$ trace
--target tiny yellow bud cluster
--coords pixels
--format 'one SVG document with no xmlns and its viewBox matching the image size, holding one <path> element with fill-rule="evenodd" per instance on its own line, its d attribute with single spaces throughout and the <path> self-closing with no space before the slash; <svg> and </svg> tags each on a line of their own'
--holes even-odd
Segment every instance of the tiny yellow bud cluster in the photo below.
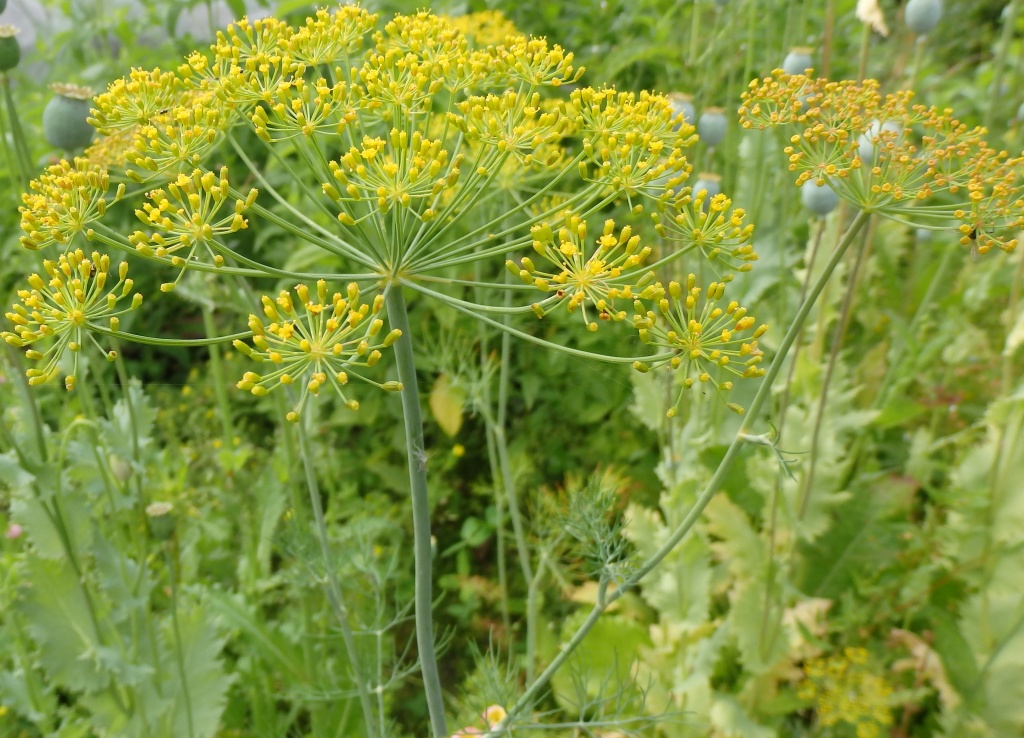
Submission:
<svg viewBox="0 0 1024 738">
<path fill-rule="evenodd" d="M 323 8 L 318 9 L 314 15 L 307 18 L 305 24 L 297 30 L 283 43 L 293 58 L 311 67 L 341 63 L 344 68 L 348 68 L 349 57 L 361 49 L 365 35 L 375 27 L 378 17 L 355 5 L 342 5 L 332 13 Z"/>
<path fill-rule="evenodd" d="M 423 202 L 433 203 L 447 190 L 454 186 L 459 176 L 461 156 L 449 166 L 448 153 L 441 141 L 425 139 L 417 130 L 411 136 L 405 131 L 392 129 L 388 139 L 364 137 L 361 147 L 353 147 L 338 160 L 328 163 L 335 182 L 323 184 L 323 192 L 334 201 L 345 203 L 346 207 L 338 219 L 349 226 L 367 212 L 366 206 L 386 214 L 393 206 L 408 208 Z M 428 207 L 420 214 L 423 220 L 431 220 L 433 211 Z M 356 204 L 364 201 L 362 211 Z"/>
<path fill-rule="evenodd" d="M 485 10 L 458 16 L 441 16 L 449 26 L 459 31 L 467 36 L 472 44 L 478 47 L 501 44 L 510 36 L 519 36 L 519 32 L 512 21 L 508 20 L 500 10 Z"/>
<path fill-rule="evenodd" d="M 672 211 L 661 214 L 651 213 L 656 230 L 661 237 L 680 243 L 677 255 L 695 248 L 701 251 L 713 264 L 724 264 L 741 272 L 749 271 L 758 257 L 751 243 L 755 226 L 745 222 L 746 214 L 742 208 L 731 209 L 732 201 L 722 193 L 709 197 L 705 188 L 694 194 L 691 187 L 685 187 L 680 192 Z"/>
<path fill-rule="evenodd" d="M 301 135 L 308 138 L 315 134 L 338 135 L 356 118 L 344 81 L 331 85 L 322 77 L 311 84 L 300 77 L 281 84 L 274 102 L 266 106 L 258 106 L 254 108 L 251 119 L 256 134 L 266 142 L 286 139 Z"/>
<path fill-rule="evenodd" d="M 563 214 L 563 224 L 556 234 L 546 222 L 531 228 L 534 251 L 555 267 L 555 271 L 545 271 L 537 267 L 529 257 L 525 257 L 517 264 L 511 260 L 506 262 L 507 268 L 526 283 L 553 295 L 533 305 L 534 311 L 539 317 L 564 304 L 570 313 L 579 310 L 588 329 L 594 332 L 599 327 L 588 307 L 597 313 L 596 318 L 606 321 L 625 319 L 627 312 L 616 308 L 616 299 L 631 300 L 641 296 L 652 296 L 643 288 L 653 282 L 654 274 L 641 268 L 652 251 L 648 246 L 641 247 L 639 238 L 628 225 L 615 234 L 615 221 L 608 219 L 588 256 L 586 221 L 567 209 Z"/>
<path fill-rule="evenodd" d="M 953 110 L 912 104 L 913 92 L 905 91 L 881 96 L 876 80 L 834 82 L 776 71 L 772 76 L 752 82 L 739 111 L 744 128 L 788 127 L 793 131 L 785 151 L 799 187 L 812 179 L 821 187 L 827 181 L 840 198 L 865 211 L 927 228 L 940 228 L 958 219 L 964 243 L 983 253 L 994 246 L 1011 252 L 1017 241 L 999 234 L 1024 227 L 1024 159 L 988 147 L 985 128 L 971 128 L 953 118 Z"/>
<path fill-rule="evenodd" d="M 22 194 L 23 206 L 19 208 L 21 227 L 25 234 L 19 241 L 25 248 L 36 250 L 55 244 L 70 249 L 76 236 L 83 235 L 88 238 L 90 225 L 98 221 L 105 214 L 108 203 L 115 202 L 124 194 L 124 184 L 119 186 L 112 201 L 106 200 L 111 181 L 107 172 L 83 158 L 76 158 L 72 164 L 64 160 L 47 168 L 39 178 L 29 183 L 30 192 Z"/>
<path fill-rule="evenodd" d="M 14 332 L 5 332 L 0 335 L 8 344 L 21 348 L 32 346 L 39 341 L 53 339 L 53 343 L 44 353 L 32 347 L 25 352 L 28 359 L 44 363 L 42 368 L 32 368 L 27 371 L 30 384 L 41 384 L 55 377 L 59 370 L 57 365 L 66 350 L 73 353 L 73 369 L 65 378 L 65 386 L 69 391 L 74 389 L 78 367 L 78 356 L 87 337 L 112 361 L 117 353 L 100 348 L 90 333 L 97 331 L 100 321 L 108 321 L 107 330 L 115 332 L 119 329 L 120 316 L 142 304 L 142 294 L 134 293 L 128 306 L 119 308 L 118 304 L 132 293 L 133 281 L 127 277 L 128 265 L 123 261 L 117 268 L 117 281 L 108 291 L 107 286 L 111 266 L 109 256 L 93 252 L 89 258 L 80 248 L 58 257 L 56 262 L 49 260 L 43 261 L 46 277 L 34 274 L 27 278 L 31 289 L 17 291 L 21 303 L 14 304 L 6 316 L 14 325 Z"/>
<path fill-rule="evenodd" d="M 259 191 L 252 188 L 245 199 L 235 199 L 232 212 L 221 215 L 222 208 L 228 202 L 230 189 L 227 168 L 223 167 L 217 175 L 197 169 L 189 175 L 181 174 L 165 188 L 147 192 L 148 202 L 134 212 L 143 223 L 159 231 L 151 234 L 136 230 L 127 240 L 143 255 L 165 260 L 171 265 L 180 269 L 176 283 L 189 263 L 197 259 L 197 250 L 202 245 L 215 267 L 224 265 L 224 256 L 219 253 L 220 244 L 218 237 L 247 228 L 248 222 L 242 214 L 255 203 Z M 160 288 L 166 291 L 173 289 L 173 282 Z"/>
<path fill-rule="evenodd" d="M 667 415 L 673 418 L 682 402 L 684 391 L 700 384 L 709 384 L 724 393 L 732 389 L 733 381 L 717 379 L 723 372 L 744 378 L 762 377 L 766 372 L 760 365 L 764 356 L 758 345 L 758 339 L 768 330 L 766 325 L 757 325 L 756 320 L 733 300 L 721 307 L 725 289 L 725 282 L 712 282 L 701 297 L 702 289 L 696 285 L 696 276 L 690 273 L 685 284 L 670 282 L 667 290 L 659 283 L 655 286 L 657 311 L 649 309 L 639 299 L 635 301 L 633 322 L 642 342 L 659 350 L 659 354 L 648 360 L 634 362 L 634 368 L 643 373 L 665 365 L 682 376 L 681 389 Z M 742 414 L 742 407 L 730 403 L 729 408 Z"/>
<path fill-rule="evenodd" d="M 806 678 L 800 685 L 798 695 L 801 699 L 813 701 L 819 726 L 830 728 L 845 723 L 854 729 L 857 738 L 876 738 L 882 734 L 883 729 L 893 723 L 893 719 L 889 701 L 893 691 L 888 682 L 866 666 L 868 655 L 864 648 L 844 648 L 843 654 L 809 660 L 804 667 Z"/>
<path fill-rule="evenodd" d="M 333 387 L 347 407 L 358 410 L 359 402 L 348 397 L 344 388 L 352 376 L 387 391 L 401 391 L 401 384 L 393 381 L 378 383 L 356 372 L 356 368 L 374 366 L 382 357 L 382 349 L 389 347 L 402 335 L 397 329 L 381 336 L 384 321 L 379 317 L 385 298 L 379 293 L 371 303 L 361 303 L 359 286 L 355 283 L 348 284 L 345 295 L 337 292 L 328 298 L 327 283 L 320 279 L 313 295 L 306 285 L 297 285 L 294 290 L 298 303 L 288 291 L 281 291 L 276 300 L 266 296 L 262 298 L 263 312 L 269 323 L 254 314 L 249 316 L 249 327 L 253 334 L 251 348 L 246 342 L 235 340 L 234 347 L 256 362 L 270 362 L 274 368 L 266 373 L 247 372 L 236 386 L 257 396 L 265 395 L 280 385 L 299 384 L 301 392 L 297 407 L 287 415 L 292 422 L 299 418 L 309 396 L 317 396 L 324 386 Z"/>
<path fill-rule="evenodd" d="M 693 126 L 683 122 L 667 97 L 647 92 L 618 92 L 613 89 L 598 89 L 587 88 L 572 92 L 571 103 L 578 112 L 578 125 L 582 136 L 583 150 L 591 165 L 581 162 L 580 173 L 584 180 L 605 184 L 630 195 L 645 194 L 665 202 L 670 198 L 669 190 L 681 184 L 692 169 L 682 151 L 697 141 Z"/>
</svg>

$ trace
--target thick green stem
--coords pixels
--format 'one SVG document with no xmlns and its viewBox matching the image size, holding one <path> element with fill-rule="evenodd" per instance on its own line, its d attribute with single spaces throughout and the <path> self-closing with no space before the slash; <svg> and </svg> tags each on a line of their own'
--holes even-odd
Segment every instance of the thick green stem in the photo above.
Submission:
<svg viewBox="0 0 1024 738">
<path fill-rule="evenodd" d="M 608 606 L 628 591 L 634 588 L 669 555 L 686 536 L 723 483 L 742 446 L 747 442 L 749 427 L 769 398 L 774 381 L 780 373 L 789 351 L 824 287 L 847 250 L 869 217 L 867 213 L 861 211 L 856 216 L 789 327 L 736 435 L 711 479 L 691 509 L 665 542 L 650 558 L 617 589 L 606 596 L 607 581 L 601 583 L 596 604 L 583 623 L 548 666 L 508 711 L 508 716 L 491 735 L 499 735 L 517 715 L 534 703 L 554 674 L 566 661 L 596 623 Z"/>
<path fill-rule="evenodd" d="M 224 375 L 220 350 L 216 344 L 209 344 L 209 361 L 212 377 L 214 392 L 220 416 L 223 441 L 226 448 L 230 448 L 234 434 L 230 406 L 227 394 L 227 383 Z M 217 338 L 217 330 L 212 309 L 204 304 L 202 311 L 205 333 L 208 338 Z"/>
<path fill-rule="evenodd" d="M 308 439 L 304 426 L 304 420 L 296 424 L 299 443 L 299 451 L 303 464 L 317 536 L 321 550 L 329 603 L 338 621 L 346 651 L 350 661 L 354 680 L 362 711 L 368 738 L 376 738 L 374 715 L 369 693 L 359 662 L 354 635 L 331 553 L 329 536 L 320 497 L 320 493 Z"/>
<path fill-rule="evenodd" d="M 432 555 L 429 501 L 426 474 L 426 457 L 420 403 L 412 338 L 404 295 L 400 286 L 394 283 L 386 295 L 388 315 L 392 327 L 402 331 L 402 336 L 394 345 L 399 381 L 403 384 L 401 392 L 408 459 L 414 532 L 415 588 L 415 614 L 417 643 L 422 679 L 434 738 L 447 738 L 447 731 L 442 692 L 436 657 L 432 616 Z"/>
</svg>

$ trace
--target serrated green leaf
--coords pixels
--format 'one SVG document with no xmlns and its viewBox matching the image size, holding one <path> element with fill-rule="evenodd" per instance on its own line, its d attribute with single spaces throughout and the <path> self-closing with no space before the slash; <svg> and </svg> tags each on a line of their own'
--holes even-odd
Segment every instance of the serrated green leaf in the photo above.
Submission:
<svg viewBox="0 0 1024 738">
<path fill-rule="evenodd" d="M 171 703 L 171 710 L 164 717 L 164 728 L 159 734 L 171 736 L 191 736 L 195 738 L 213 738 L 220 725 L 220 718 L 226 705 L 227 691 L 233 678 L 225 672 L 219 655 L 224 642 L 209 609 L 200 605 L 184 607 L 179 606 L 176 629 L 171 617 L 165 618 L 162 624 L 163 639 L 168 646 L 164 667 L 171 676 L 166 677 L 163 693 Z M 176 666 L 179 656 L 170 648 L 179 650 L 184 672 L 183 679 L 179 677 Z"/>
<path fill-rule="evenodd" d="M 26 560 L 24 581 L 29 584 L 19 605 L 28 629 L 39 645 L 41 665 L 53 683 L 73 691 L 96 691 L 104 689 L 109 682 L 110 674 L 100 668 L 97 652 L 103 646 L 95 629 L 87 600 L 81 586 L 70 565 L 65 562 L 31 557 Z"/>
</svg>

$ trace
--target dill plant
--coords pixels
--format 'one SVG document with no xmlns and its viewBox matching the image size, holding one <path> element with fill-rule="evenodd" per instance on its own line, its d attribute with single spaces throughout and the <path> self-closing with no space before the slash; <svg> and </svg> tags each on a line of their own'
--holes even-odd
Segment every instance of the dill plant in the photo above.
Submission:
<svg viewBox="0 0 1024 738">
<path fill-rule="evenodd" d="M 381 21 L 363 8 L 322 9 L 296 28 L 280 20 L 238 21 L 219 34 L 210 54 L 194 53 L 177 70 L 134 70 L 95 99 L 92 120 L 101 137 L 80 157 L 53 166 L 31 183 L 21 211 L 25 248 L 60 252 L 19 296 L 5 340 L 42 365 L 28 370 L 33 385 L 63 376 L 68 391 L 79 383 L 78 353 L 92 345 L 117 360 L 101 341 L 116 339 L 177 346 L 188 342 L 121 330 L 121 314 L 141 307 L 127 274 L 129 261 L 148 261 L 170 274 L 160 290 L 171 293 L 195 272 L 227 280 L 252 297 L 246 331 L 203 339 L 200 344 L 231 343 L 254 364 L 238 378 L 238 388 L 255 396 L 285 393 L 297 431 L 331 606 L 353 665 L 355 691 L 369 736 L 387 732 L 381 684 L 364 681 L 349 608 L 335 570 L 306 427 L 311 403 L 330 393 L 357 411 L 360 393 L 377 390 L 401 395 L 414 534 L 416 639 L 433 738 L 448 735 L 432 620 L 430 515 L 422 422 L 408 300 L 431 300 L 520 339 L 573 356 L 673 372 L 679 389 L 667 408 L 674 415 L 692 387 L 707 387 L 728 398 L 734 379 L 764 379 L 721 463 L 693 507 L 643 562 L 626 562 L 619 531 L 581 497 L 572 535 L 595 540 L 596 602 L 578 630 L 514 703 L 488 710 L 487 730 L 505 734 L 537 703 L 551 678 L 610 606 L 655 569 L 689 532 L 746 442 L 768 443 L 752 431 L 785 358 L 833 271 L 872 213 L 937 229 L 954 220 L 979 251 L 1016 245 L 997 234 L 1021 223 L 1017 162 L 994 150 L 943 112 L 910 106 L 906 95 L 881 99 L 870 82 L 855 87 L 778 74 L 753 87 L 741 112 L 747 125 L 801 125 L 787 153 L 800 181 L 829 186 L 859 210 L 787 328 L 767 369 L 759 342 L 767 328 L 726 295 L 734 272 L 747 272 L 756 260 L 751 227 L 726 196 L 685 186 L 691 169 L 684 152 L 698 140 L 684 113 L 666 96 L 587 87 L 563 92 L 583 74 L 564 49 L 489 22 L 468 33 L 428 11 Z M 638 355 L 599 355 L 532 335 L 523 325 L 557 311 L 571 313 L 582 331 L 615 330 L 649 349 Z M 242 236 L 266 225 L 287 235 L 274 258 L 259 259 Z M 699 255 L 717 275 L 705 288 L 693 274 L 660 282 L 657 275 Z M 321 253 L 300 271 L 287 258 L 302 246 Z M 258 297 L 253 286 L 272 280 L 290 286 Z M 860 135 L 872 136 L 872 162 L 861 160 Z M 393 359 L 398 380 L 383 378 L 377 366 Z M 139 225 L 127 233 L 117 218 L 134 213 Z M 924 128 L 922 148 L 910 143 L 912 127 Z M 607 216 L 617 208 L 628 212 L 626 226 Z M 903 133 L 875 124 L 892 120 L 902 124 Z M 106 290 L 116 255 L 118 282 Z M 953 202 L 920 204 L 941 194 Z"/>
<path fill-rule="evenodd" d="M 102 136 L 80 157 L 53 166 L 32 183 L 21 210 L 25 248 L 70 253 L 46 268 L 51 282 L 35 275 L 10 316 L 16 328 L 3 337 L 42 365 L 29 371 L 35 385 L 59 376 L 73 390 L 81 370 L 61 362 L 106 337 L 172 346 L 189 343 L 121 330 L 117 301 L 131 292 L 126 262 L 143 259 L 170 271 L 160 290 L 171 293 L 192 271 L 236 281 L 248 293 L 260 279 L 286 280 L 296 286 L 257 299 L 246 331 L 200 343 L 232 342 L 254 365 L 239 378 L 238 388 L 257 396 L 283 391 L 293 398 L 286 419 L 295 422 L 327 578 L 328 597 L 349 652 L 364 723 L 371 735 L 384 730 L 383 705 L 373 696 L 385 685 L 365 683 L 344 592 L 332 570 L 330 546 L 305 425 L 309 403 L 328 391 L 356 411 L 361 384 L 402 395 L 416 562 L 415 612 L 419 662 L 434 736 L 447 735 L 431 613 L 431 540 L 423 431 L 407 298 L 428 298 L 536 344 L 588 358 L 633 365 L 642 370 L 665 365 L 685 376 L 684 388 L 700 382 L 727 394 L 733 383 L 716 379 L 720 371 L 758 377 L 762 355 L 756 340 L 764 331 L 734 302 L 715 307 L 733 270 L 746 271 L 753 263 L 752 229 L 725 196 L 692 195 L 684 183 L 690 171 L 684 152 L 697 138 L 665 96 L 589 88 L 558 94 L 582 75 L 571 54 L 541 39 L 510 35 L 486 45 L 426 11 L 384 22 L 362 8 L 347 6 L 318 12 L 297 28 L 275 19 L 235 22 L 219 35 L 209 54 L 194 53 L 176 71 L 136 69 L 95 98 L 92 122 Z M 598 356 L 510 325 L 512 315 L 533 321 L 557 310 L 579 315 L 581 331 L 619 330 L 652 344 L 656 352 L 639 356 Z M 698 308 L 699 286 L 660 285 L 654 272 L 690 252 L 706 255 L 722 274 Z M 265 223 L 288 235 L 279 257 L 265 262 L 246 252 L 241 236 Z M 645 247 L 631 225 L 620 227 L 606 213 L 620 204 L 664 237 L 669 248 Z M 307 272 L 288 268 L 288 250 L 313 245 L 324 254 Z M 398 379 L 379 382 L 374 367 L 393 351 Z M 112 254 L 121 260 L 116 291 L 101 295 Z M 113 214 L 134 211 L 139 227 L 126 233 Z M 494 217 L 478 218 L 499 197 L 513 204 Z M 501 304 L 480 299 L 503 291 L 512 298 Z M 219 167 L 217 158 L 233 153 L 239 164 Z M 105 251 L 88 258 L 79 250 L 85 244 Z M 520 280 L 508 283 L 503 266 Z"/>
</svg>

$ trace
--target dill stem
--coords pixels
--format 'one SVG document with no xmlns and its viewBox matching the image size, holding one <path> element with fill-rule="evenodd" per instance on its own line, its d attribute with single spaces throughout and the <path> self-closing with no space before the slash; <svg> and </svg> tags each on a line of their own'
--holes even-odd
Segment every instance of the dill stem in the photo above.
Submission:
<svg viewBox="0 0 1024 738">
<path fill-rule="evenodd" d="M 389 322 L 403 334 L 394 344 L 399 381 L 403 384 L 401 393 L 409 474 L 414 534 L 415 588 L 414 602 L 416 635 L 420 667 L 433 738 L 446 738 L 448 734 L 445 717 L 442 691 L 437 663 L 432 616 L 432 554 L 429 500 L 426 473 L 424 437 L 412 337 L 405 300 L 400 283 L 391 285 L 386 297 Z"/>
</svg>

